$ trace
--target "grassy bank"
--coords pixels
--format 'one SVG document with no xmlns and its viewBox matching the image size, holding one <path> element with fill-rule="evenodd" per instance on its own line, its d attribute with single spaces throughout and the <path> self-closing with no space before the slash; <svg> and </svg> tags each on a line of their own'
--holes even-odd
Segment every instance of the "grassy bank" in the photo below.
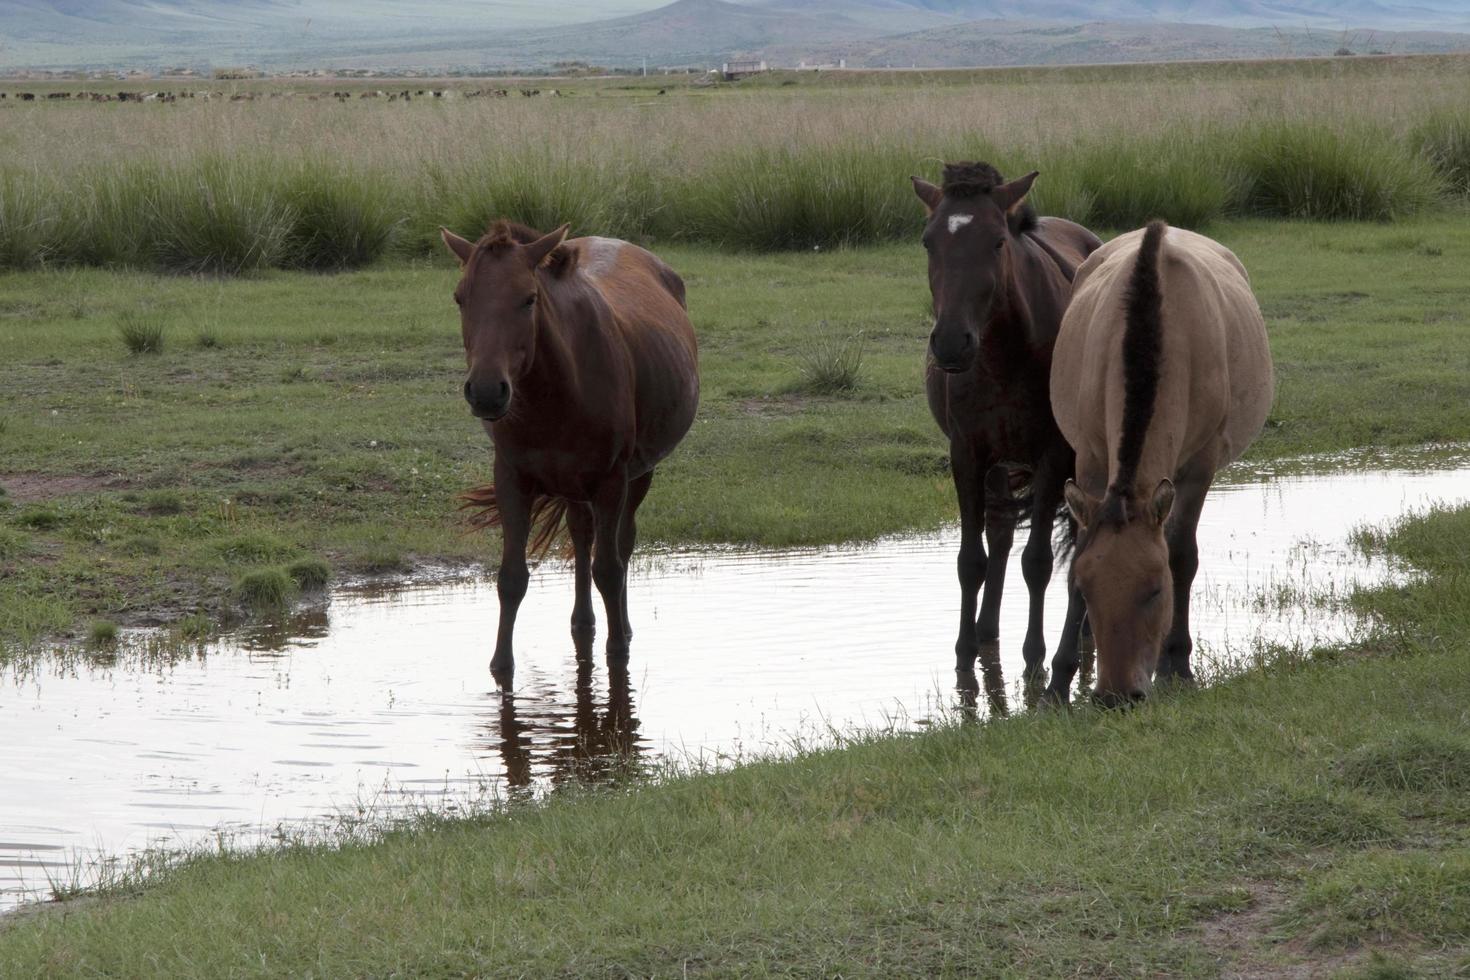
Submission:
<svg viewBox="0 0 1470 980">
<path fill-rule="evenodd" d="M 358 267 L 388 255 L 421 255 L 435 247 L 440 224 L 472 232 L 500 214 L 550 228 L 567 219 L 586 232 L 657 242 L 705 242 L 758 250 L 888 242 L 916 234 L 919 219 L 906 175 L 936 176 L 941 160 L 987 158 L 1012 175 L 1040 168 L 1037 202 L 1046 212 L 1105 227 L 1133 227 L 1158 216 L 1191 228 L 1242 215 L 1391 221 L 1461 200 L 1470 168 L 1470 79 L 1464 59 L 1407 60 L 1393 73 L 1301 62 L 1273 72 L 1161 71 L 1155 66 L 1050 72 L 1039 82 L 1024 73 L 960 73 L 943 85 L 891 84 L 864 73 L 835 86 L 803 83 L 720 91 L 636 89 L 643 97 L 607 98 L 597 86 L 571 98 L 419 100 L 405 103 L 268 98 L 242 103 L 9 105 L 0 139 L 0 267 L 127 266 L 175 271 Z M 112 157 L 98 161 L 95 146 L 111 147 Z"/>
<path fill-rule="evenodd" d="M 338 577 L 480 562 L 492 555 L 493 541 L 460 533 L 452 497 L 488 476 L 487 441 L 458 396 L 463 367 L 448 262 L 395 265 L 332 277 L 277 272 L 242 280 L 159 278 L 138 273 L 66 270 L 7 275 L 0 305 L 0 337 L 8 356 L 0 418 L 0 646 L 79 631 L 91 621 L 172 623 L 189 632 L 285 600 L 320 581 L 320 570 L 291 567 L 324 559 Z M 778 546 L 843 541 L 938 525 L 954 516 L 946 449 L 921 397 L 921 361 L 928 327 L 922 251 L 908 245 L 774 257 L 675 247 L 665 254 L 686 277 L 702 349 L 703 400 L 698 421 L 685 443 L 664 467 L 639 520 L 646 540 L 666 544 L 730 542 Z M 1459 271 L 1470 262 L 1470 232 L 1461 221 L 1434 220 L 1394 226 L 1239 223 L 1219 232 L 1250 267 L 1271 331 L 1280 389 L 1271 421 L 1248 459 L 1262 461 L 1311 452 L 1470 439 L 1470 365 L 1462 335 L 1470 288 Z M 803 367 L 862 349 L 854 389 L 828 392 Z"/>
<path fill-rule="evenodd" d="M 1431 572 L 1427 580 L 1357 599 L 1383 622 L 1375 647 L 1262 666 L 1231 682 L 1124 713 L 1058 712 L 890 738 L 631 789 L 565 792 L 544 804 L 454 821 L 427 821 L 372 842 L 198 858 L 144 886 L 122 885 L 106 896 L 23 916 L 0 927 L 0 971 L 10 975 L 187 975 L 766 976 L 1241 975 L 1450 976 L 1470 968 L 1470 750 L 1464 706 L 1470 701 L 1463 556 L 1470 548 L 1470 510 L 1414 520 L 1378 542 Z"/>
</svg>

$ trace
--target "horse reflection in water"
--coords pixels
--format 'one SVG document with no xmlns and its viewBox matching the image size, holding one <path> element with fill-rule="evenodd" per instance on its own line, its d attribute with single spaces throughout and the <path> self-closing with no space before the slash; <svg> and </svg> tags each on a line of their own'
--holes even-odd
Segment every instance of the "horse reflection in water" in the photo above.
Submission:
<svg viewBox="0 0 1470 980">
<path fill-rule="evenodd" d="M 574 634 L 577 667 L 574 706 L 502 690 L 492 746 L 501 757 L 512 798 L 530 798 L 538 780 L 548 780 L 552 787 L 568 784 L 613 783 L 635 774 L 648 741 L 639 737 L 640 723 L 634 713 L 627 660 L 614 657 L 607 662 L 608 690 L 600 699 L 594 683 L 593 636 L 589 633 Z"/>
<path fill-rule="evenodd" d="M 997 641 L 979 644 L 975 666 L 979 669 L 957 669 L 956 674 L 957 708 L 963 718 L 980 718 L 979 698 L 982 691 L 986 699 L 988 717 L 995 718 L 1006 717 L 1011 713 L 1001 661 L 1000 645 Z M 1080 633 L 1080 661 L 1079 684 L 1081 689 L 1090 689 L 1095 663 L 1095 643 L 1090 629 L 1085 628 Z M 1021 693 L 1027 710 L 1036 709 L 1044 700 L 1044 689 L 1034 684 L 1024 684 Z"/>
</svg>

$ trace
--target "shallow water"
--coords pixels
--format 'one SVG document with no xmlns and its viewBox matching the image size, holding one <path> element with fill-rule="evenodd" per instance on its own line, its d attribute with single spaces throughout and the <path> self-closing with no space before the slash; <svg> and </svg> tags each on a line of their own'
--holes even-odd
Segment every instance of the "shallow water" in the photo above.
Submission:
<svg viewBox="0 0 1470 980">
<path fill-rule="evenodd" d="M 114 658 L 39 657 L 0 670 L 0 907 L 49 893 L 51 882 L 87 881 L 98 858 L 142 849 L 196 846 L 221 834 L 252 842 L 295 828 L 423 807 L 441 809 L 574 779 L 607 778 L 633 760 L 730 760 L 785 750 L 858 728 L 914 728 L 959 707 L 952 650 L 956 628 L 955 529 L 858 546 L 786 551 L 673 552 L 639 560 L 629 589 L 636 635 L 628 668 L 609 672 L 599 653 L 579 656 L 568 631 L 570 570 L 546 565 L 537 571 L 519 616 L 515 690 L 502 694 L 487 673 L 497 609 L 493 583 L 476 581 L 382 593 L 347 590 L 285 624 L 248 629 L 186 656 L 147 652 L 146 637 Z M 1198 663 L 1216 671 L 1266 643 L 1308 646 L 1350 639 L 1361 626 L 1333 599 L 1400 574 L 1385 561 L 1360 557 L 1346 542 L 1351 528 L 1470 495 L 1470 463 L 1441 455 L 1391 471 L 1281 476 L 1242 473 L 1213 491 L 1200 527 L 1201 565 L 1193 606 Z M 979 710 L 1017 708 L 1026 605 L 1017 538 L 997 655 Z M 1047 639 L 1055 643 L 1063 611 L 1060 573 L 1049 592 Z"/>
</svg>

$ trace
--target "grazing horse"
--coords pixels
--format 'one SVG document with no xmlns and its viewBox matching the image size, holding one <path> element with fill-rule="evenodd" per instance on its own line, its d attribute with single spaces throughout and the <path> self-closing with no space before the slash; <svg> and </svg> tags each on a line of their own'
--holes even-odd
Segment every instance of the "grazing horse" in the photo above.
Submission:
<svg viewBox="0 0 1470 980">
<path fill-rule="evenodd" d="M 1053 568 L 1051 533 L 1073 465 L 1073 452 L 1053 420 L 1048 391 L 1053 348 L 1076 270 L 1101 242 L 1089 230 L 1063 219 L 1037 216 L 1025 199 L 1038 173 L 1007 182 L 986 163 L 956 163 L 945 166 L 942 186 L 910 178 L 929 215 L 923 236 L 935 319 L 927 357 L 926 388 L 931 412 L 950 441 L 951 468 L 960 507 L 961 539 L 957 565 L 961 591 L 960 629 L 955 649 L 957 671 L 971 671 L 981 642 L 995 641 L 1006 565 L 1018 517 L 1029 509 L 1032 528 L 1021 564 L 1030 593 L 1030 613 L 1023 650 L 1028 678 L 1036 678 L 1044 661 L 1043 602 Z M 1077 647 L 1080 610 L 1061 641 Z M 1013 474 L 1031 488 L 1021 503 L 1013 497 Z M 983 583 L 984 594 L 977 621 L 977 595 Z M 991 549 L 987 559 L 982 529 Z"/>
<path fill-rule="evenodd" d="M 1077 480 L 1066 485 L 1066 502 L 1079 529 L 1071 572 L 1073 587 L 1084 599 L 1097 647 L 1097 698 L 1118 705 L 1146 697 L 1153 677 L 1190 680 L 1189 594 L 1198 565 L 1196 530 L 1207 492 L 1218 468 L 1238 458 L 1262 430 L 1273 398 L 1273 370 L 1264 323 L 1244 268 L 1233 253 L 1208 237 L 1157 223 L 1119 237 L 1094 253 L 1079 271 L 1054 355 L 1051 390 L 1056 421 L 1076 451 Z M 1076 665 L 1076 651 L 1063 649 L 1054 663 L 1050 694 L 1065 700 Z"/>
<path fill-rule="evenodd" d="M 648 492 L 656 465 L 675 448 L 692 424 L 698 401 L 697 349 L 680 277 L 652 253 L 624 241 L 593 237 L 567 239 L 567 225 L 545 235 L 501 221 L 475 243 L 441 229 L 444 242 L 463 265 L 456 293 L 468 366 L 463 395 L 494 443 L 494 484 L 466 494 L 467 505 L 481 511 L 473 523 L 503 528 L 503 552 L 498 576 L 499 628 L 491 669 L 499 676 L 513 672 L 512 636 L 516 614 L 528 585 L 527 552 L 544 551 L 565 519 L 575 561 L 574 632 L 596 627 L 589 589 L 594 581 L 607 608 L 607 656 L 626 657 L 632 632 L 627 613 L 626 575 L 636 536 L 635 513 Z"/>
</svg>

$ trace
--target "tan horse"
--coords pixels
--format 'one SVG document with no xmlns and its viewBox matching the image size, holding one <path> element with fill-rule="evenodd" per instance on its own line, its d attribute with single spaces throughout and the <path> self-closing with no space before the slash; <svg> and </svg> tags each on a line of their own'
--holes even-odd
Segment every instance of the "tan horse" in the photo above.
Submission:
<svg viewBox="0 0 1470 980">
<path fill-rule="evenodd" d="M 546 235 L 503 221 L 475 243 L 443 230 L 443 241 L 463 265 L 456 293 L 468 366 L 463 395 L 495 445 L 494 484 L 466 496 L 482 512 L 478 524 L 503 528 L 503 549 L 497 584 L 500 601 L 499 629 L 491 670 L 502 677 L 513 670 L 512 634 L 517 611 L 528 587 L 527 551 L 547 546 L 563 518 L 569 527 L 575 563 L 574 632 L 595 627 L 589 588 L 594 580 L 607 608 L 609 657 L 627 656 L 632 631 L 627 614 L 626 571 L 636 538 L 635 513 L 648 492 L 656 465 L 676 447 L 693 423 L 699 395 L 697 349 L 680 277 L 652 253 L 624 241 L 591 237 L 566 240 L 567 225 Z"/>
<path fill-rule="evenodd" d="M 1055 348 L 1050 396 L 1058 425 L 1076 452 L 1076 482 L 1067 483 L 1066 502 L 1079 527 L 1071 574 L 1073 588 L 1081 592 L 1097 645 L 1097 697 L 1113 705 L 1145 697 L 1154 676 L 1190 680 L 1189 597 L 1198 562 L 1196 530 L 1206 495 L 1217 469 L 1239 457 L 1262 430 L 1273 398 L 1273 370 L 1264 323 L 1245 270 L 1232 251 L 1204 236 L 1156 222 L 1106 243 L 1081 266 Z M 1077 668 L 1077 651 L 1062 650 L 1053 666 L 1050 694 L 1065 701 Z"/>
</svg>

